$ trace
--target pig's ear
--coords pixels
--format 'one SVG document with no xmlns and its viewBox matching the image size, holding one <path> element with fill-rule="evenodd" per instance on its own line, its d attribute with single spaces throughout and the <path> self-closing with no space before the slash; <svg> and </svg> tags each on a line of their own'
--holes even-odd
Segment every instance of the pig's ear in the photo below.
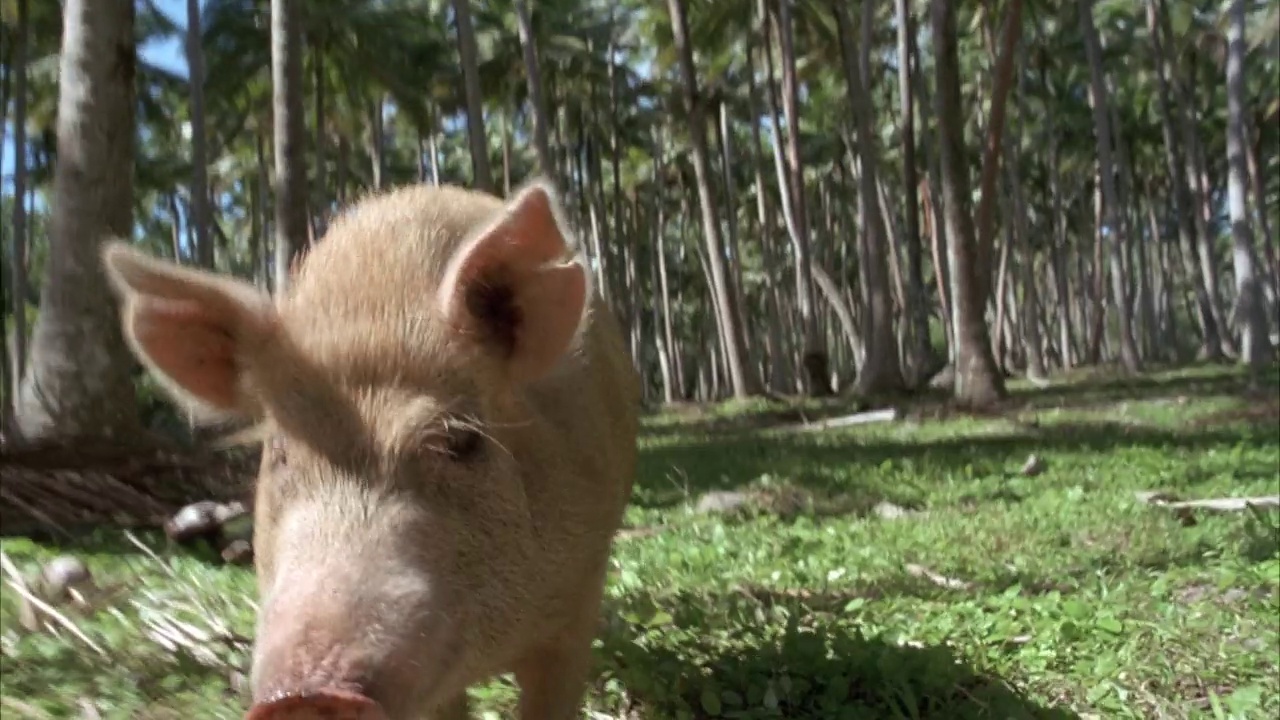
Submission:
<svg viewBox="0 0 1280 720">
<path fill-rule="evenodd" d="M 571 250 L 554 192 L 545 181 L 534 182 L 517 193 L 497 220 L 468 241 L 457 252 L 444 273 L 438 302 L 448 322 L 457 330 L 475 338 L 506 361 L 511 378 L 517 382 L 530 382 L 545 376 L 568 349 L 582 321 L 589 291 L 589 276 L 580 259 L 568 256 Z"/>
<path fill-rule="evenodd" d="M 124 334 L 133 352 L 173 398 L 197 415 L 216 418 L 255 416 L 259 410 L 246 392 L 246 375 L 254 357 L 275 331 L 275 310 L 268 296 L 245 282 L 182 268 L 170 262 L 152 258 L 121 242 L 109 242 L 102 252 L 103 263 L 112 288 L 120 300 Z"/>
</svg>

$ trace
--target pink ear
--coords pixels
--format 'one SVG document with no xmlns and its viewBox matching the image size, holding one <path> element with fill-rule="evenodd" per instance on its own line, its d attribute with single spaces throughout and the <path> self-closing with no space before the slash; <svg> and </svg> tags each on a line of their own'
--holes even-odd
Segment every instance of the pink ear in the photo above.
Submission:
<svg viewBox="0 0 1280 720">
<path fill-rule="evenodd" d="M 558 215 L 558 207 L 551 190 L 543 183 L 534 183 L 517 194 L 499 219 L 459 249 L 448 268 L 440 289 L 440 306 L 447 320 L 459 331 L 474 336 L 506 361 L 513 381 L 528 382 L 546 375 L 567 350 L 581 322 L 589 293 L 587 272 L 579 260 L 566 258 L 569 248 Z"/>
<path fill-rule="evenodd" d="M 183 268 L 145 256 L 125 245 L 113 242 L 104 252 L 104 263 L 113 287 L 123 301 L 124 329 L 132 350 L 173 396 L 192 410 L 205 410 L 220 414 L 245 414 L 251 410 L 241 391 L 251 355 L 273 329 L 274 310 L 266 296 L 245 283 Z"/>
</svg>

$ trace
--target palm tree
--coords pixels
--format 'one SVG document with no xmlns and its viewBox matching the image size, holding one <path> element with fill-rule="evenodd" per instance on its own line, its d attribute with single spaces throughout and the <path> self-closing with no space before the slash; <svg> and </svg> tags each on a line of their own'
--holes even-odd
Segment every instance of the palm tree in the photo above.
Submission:
<svg viewBox="0 0 1280 720">
<path fill-rule="evenodd" d="M 201 12 L 199 0 L 187 0 L 187 17 L 186 50 L 189 70 L 191 141 L 192 142 L 190 220 L 194 228 L 196 259 L 200 266 L 210 269 L 214 266 L 214 249 L 209 236 L 209 203 L 207 173 L 207 156 L 204 99 L 204 73 L 203 50 L 201 39 Z"/>
<path fill-rule="evenodd" d="M 1228 162 L 1228 205 L 1233 243 L 1233 257 L 1237 295 L 1235 316 L 1241 329 L 1241 362 L 1247 364 L 1255 384 L 1260 378 L 1261 370 L 1272 357 L 1261 278 L 1255 266 L 1254 241 L 1247 204 L 1248 174 L 1246 156 L 1245 37 L 1245 4 L 1243 0 L 1231 0 L 1228 8 L 1226 73 L 1228 110 L 1226 131 Z"/>
<path fill-rule="evenodd" d="M 10 270 L 10 292 L 14 326 L 11 356 L 6 359 L 9 383 L 5 388 L 5 408 L 1 410 L 6 426 L 14 420 L 15 404 L 24 372 L 27 349 L 27 323 L 26 224 L 27 161 L 26 156 L 27 88 L 28 0 L 18 0 L 13 52 L 14 132 L 13 146 L 15 150 L 13 180 L 14 194 L 12 228 L 13 237 L 12 244 L 13 249 Z"/>
<path fill-rule="evenodd" d="M 693 152 L 693 163 L 700 205 L 712 294 L 732 392 L 735 397 L 743 398 L 759 393 L 758 377 L 746 367 L 743 337 L 739 319 L 739 308 L 728 278 L 715 195 L 713 191 L 703 103 L 699 95 L 684 0 L 666 0 L 680 67 L 682 96 Z"/>
<path fill-rule="evenodd" d="M 271 55 L 275 156 L 275 221 L 276 225 L 275 280 L 277 293 L 287 289 L 291 267 L 308 243 L 307 185 L 304 142 L 305 134 L 302 97 L 301 34 L 298 0 L 271 0 Z"/>
<path fill-rule="evenodd" d="M 887 263 L 888 244 L 884 237 L 884 222 L 880 210 L 876 145 L 873 133 L 874 121 L 869 87 L 864 84 L 869 74 L 869 42 L 873 9 L 870 3 L 863 4 L 863 42 L 858 50 L 854 48 L 852 23 L 842 0 L 835 0 L 834 5 L 849 100 L 857 131 L 857 145 L 860 164 L 859 189 L 861 200 L 863 240 L 861 270 L 868 297 L 866 359 L 858 375 L 857 389 L 860 394 L 893 393 L 901 391 L 904 385 L 893 322 Z"/>
<path fill-rule="evenodd" d="M 1093 19 L 1093 0 L 1080 0 L 1078 5 L 1080 26 L 1089 66 L 1099 175 L 1102 188 L 1105 229 L 1101 230 L 1108 248 L 1111 267 L 1112 289 L 1115 299 L 1120 335 L 1121 358 L 1125 369 L 1135 373 L 1141 371 L 1141 361 L 1133 332 L 1122 258 L 1127 230 L 1115 182 L 1116 170 L 1113 158 L 1113 139 L 1110 115 L 1111 109 L 1102 63 L 1100 43 Z"/>
<path fill-rule="evenodd" d="M 112 297 L 98 259 L 99 246 L 109 237 L 131 237 L 136 65 L 133 0 L 66 0 L 64 11 L 57 127 L 58 151 L 54 173 L 54 203 L 49 254 L 41 294 L 40 313 L 33 332 L 30 362 L 19 400 L 17 432 L 26 441 L 95 437 L 126 441 L 138 428 L 137 403 L 129 373 L 131 362 Z"/>
<path fill-rule="evenodd" d="M 537 52 L 536 41 L 529 9 L 525 0 L 513 0 L 517 16 L 530 105 L 535 147 L 542 173 L 550 175 L 555 171 L 554 160 L 551 151 L 547 125 L 548 121 Z"/>
<path fill-rule="evenodd" d="M 470 0 L 452 0 L 458 40 L 459 54 L 463 72 L 468 133 L 473 171 L 473 181 L 476 188 L 491 192 L 495 189 L 490 168 L 488 147 L 483 116 L 483 99 L 480 85 L 479 68 L 479 52 L 471 17 Z"/>
<path fill-rule="evenodd" d="M 955 342 L 955 397 L 962 402 L 977 407 L 993 404 L 1005 396 L 1004 382 L 993 357 L 988 329 L 984 315 L 986 300 L 981 274 L 989 272 L 978 256 L 973 220 L 969 210 L 970 197 L 968 165 L 964 157 L 963 127 L 960 95 L 955 10 L 951 0 L 932 0 L 931 19 L 935 58 L 937 142 L 941 163 L 941 176 L 953 301 L 952 307 Z"/>
</svg>

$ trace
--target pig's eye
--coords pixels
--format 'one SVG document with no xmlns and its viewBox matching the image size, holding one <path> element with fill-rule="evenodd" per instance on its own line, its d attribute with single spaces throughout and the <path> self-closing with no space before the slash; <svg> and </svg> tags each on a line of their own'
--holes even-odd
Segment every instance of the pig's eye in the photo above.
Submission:
<svg viewBox="0 0 1280 720">
<path fill-rule="evenodd" d="M 483 445 L 483 434 L 467 422 L 456 422 L 450 424 L 445 448 L 451 459 L 458 462 L 465 462 L 473 459 L 477 456 Z"/>
</svg>

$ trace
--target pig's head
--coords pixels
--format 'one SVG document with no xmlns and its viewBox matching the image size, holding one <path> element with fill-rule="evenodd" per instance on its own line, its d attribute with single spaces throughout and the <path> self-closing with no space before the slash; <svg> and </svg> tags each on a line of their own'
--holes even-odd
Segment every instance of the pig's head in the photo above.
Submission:
<svg viewBox="0 0 1280 720">
<path fill-rule="evenodd" d="M 545 185 L 535 182 L 508 201 L 460 190 L 416 188 L 369 200 L 334 225 L 325 241 L 308 256 L 287 297 L 274 299 L 247 283 L 158 261 L 118 243 L 104 251 L 105 264 L 121 301 L 126 335 L 137 357 L 180 404 L 195 414 L 245 419 L 260 429 L 264 445 L 255 501 L 255 551 L 261 602 L 253 670 L 254 718 L 319 717 L 409 717 L 420 708 L 447 701 L 506 650 L 502 641 L 538 623 L 526 604 L 548 567 L 529 513 L 526 485 L 556 476 L 562 462 L 547 429 L 527 410 L 525 392 L 578 350 L 589 294 L 588 275 L 563 229 L 555 197 Z"/>
</svg>

